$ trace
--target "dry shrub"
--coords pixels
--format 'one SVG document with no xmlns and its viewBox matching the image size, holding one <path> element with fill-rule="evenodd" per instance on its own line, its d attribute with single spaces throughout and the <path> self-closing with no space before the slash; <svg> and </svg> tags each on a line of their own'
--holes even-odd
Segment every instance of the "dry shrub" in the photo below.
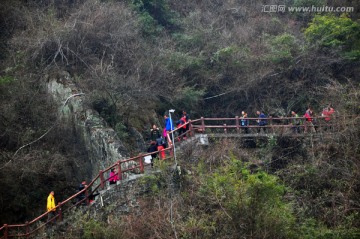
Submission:
<svg viewBox="0 0 360 239">
<path fill-rule="evenodd" d="M 135 215 L 133 214 L 122 217 L 121 220 L 123 221 L 122 234 L 123 238 L 142 238 L 157 239 L 176 238 L 171 221 L 172 219 L 176 225 L 180 218 L 178 212 L 179 208 L 179 204 L 174 198 L 170 199 L 164 198 L 153 198 L 147 197 L 139 200 L 139 204 L 141 208 L 141 215 Z"/>
</svg>

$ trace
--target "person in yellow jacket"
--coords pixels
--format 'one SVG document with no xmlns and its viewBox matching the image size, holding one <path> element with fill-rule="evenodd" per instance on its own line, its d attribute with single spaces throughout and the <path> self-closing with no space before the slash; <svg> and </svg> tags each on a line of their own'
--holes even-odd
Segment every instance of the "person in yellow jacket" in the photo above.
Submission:
<svg viewBox="0 0 360 239">
<path fill-rule="evenodd" d="M 49 212 L 48 215 L 48 221 L 55 216 L 56 207 L 55 205 L 54 190 L 53 192 L 52 190 L 47 198 L 47 211 Z"/>
</svg>

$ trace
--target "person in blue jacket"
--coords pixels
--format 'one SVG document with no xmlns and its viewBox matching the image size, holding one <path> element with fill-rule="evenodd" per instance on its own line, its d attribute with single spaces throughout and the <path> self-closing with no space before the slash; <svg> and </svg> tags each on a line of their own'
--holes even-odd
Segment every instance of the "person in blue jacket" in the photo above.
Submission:
<svg viewBox="0 0 360 239">
<path fill-rule="evenodd" d="M 168 117 L 168 115 L 164 115 L 164 123 L 165 127 L 164 127 L 167 133 L 173 130 L 174 130 L 174 126 L 171 118 Z M 172 141 L 172 135 L 170 134 L 169 136 Z"/>
<path fill-rule="evenodd" d="M 258 116 L 258 121 L 257 119 L 258 126 L 261 126 L 258 129 L 258 133 L 262 132 L 261 131 L 262 128 L 265 134 L 266 132 L 266 127 L 265 127 L 267 124 L 266 116 L 263 112 L 257 111 L 256 113 Z"/>
</svg>

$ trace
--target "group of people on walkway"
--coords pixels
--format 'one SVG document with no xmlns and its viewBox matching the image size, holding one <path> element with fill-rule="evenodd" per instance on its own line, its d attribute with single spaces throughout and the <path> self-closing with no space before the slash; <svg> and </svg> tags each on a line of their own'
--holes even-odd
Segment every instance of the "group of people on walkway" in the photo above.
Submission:
<svg viewBox="0 0 360 239">
<path fill-rule="evenodd" d="M 256 121 L 259 127 L 258 129 L 257 127 L 257 132 L 260 133 L 262 129 L 266 134 L 266 127 L 264 127 L 268 124 L 267 120 L 267 116 L 264 113 L 260 111 L 256 111 L 256 116 L 257 114 L 258 118 Z M 240 123 L 244 133 L 248 134 L 249 132 L 249 120 L 247 112 L 243 111 L 241 112 Z"/>
<path fill-rule="evenodd" d="M 309 132 L 310 133 L 316 133 L 317 123 L 318 123 L 314 113 L 311 107 L 309 106 L 302 117 L 298 116 L 300 115 L 294 111 L 291 111 L 290 119 L 289 119 L 287 124 L 290 124 L 293 133 L 301 133 L 303 128 L 305 133 Z M 266 116 L 262 111 L 256 111 L 257 118 L 255 128 L 259 134 L 262 130 L 265 134 L 267 132 L 268 120 L 272 118 L 271 116 Z M 322 110 L 321 115 L 325 123 L 323 129 L 326 130 L 331 129 L 332 125 L 331 124 L 331 120 L 335 111 L 330 104 Z M 243 111 L 241 112 L 240 123 L 241 127 L 244 133 L 247 134 L 249 133 L 250 120 L 248 116 L 247 112 Z"/>
<path fill-rule="evenodd" d="M 183 110 L 180 119 L 176 121 L 176 124 L 173 123 L 173 118 L 168 114 L 164 114 L 164 125 L 162 131 L 155 123 L 150 130 L 149 139 L 149 146 L 147 150 L 148 153 L 153 153 L 151 156 L 151 166 L 153 166 L 154 159 L 158 158 L 163 159 L 166 157 L 164 149 L 168 147 L 167 137 L 169 136 L 170 140 L 173 141 L 173 134 L 171 133 L 174 129 L 178 129 L 177 134 L 177 140 L 187 140 L 187 132 L 189 129 L 189 125 L 188 123 L 190 120 L 189 116 L 185 110 Z M 155 152 L 159 151 L 159 153 L 155 153 Z"/>
</svg>

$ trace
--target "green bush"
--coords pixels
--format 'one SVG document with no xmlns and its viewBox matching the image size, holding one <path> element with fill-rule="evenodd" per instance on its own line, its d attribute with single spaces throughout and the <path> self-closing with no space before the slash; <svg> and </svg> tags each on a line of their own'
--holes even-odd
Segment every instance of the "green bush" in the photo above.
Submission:
<svg viewBox="0 0 360 239">
<path fill-rule="evenodd" d="M 105 233 L 106 235 L 104 224 L 100 222 L 95 221 L 94 219 L 90 219 L 90 220 L 84 223 L 84 238 L 86 239 L 105 238 Z"/>
<path fill-rule="evenodd" d="M 223 48 L 220 49 L 214 53 L 213 54 L 210 60 L 213 65 L 214 65 L 215 69 L 222 70 L 230 71 L 231 70 L 236 70 L 236 69 L 241 67 L 242 66 L 242 62 L 247 58 L 249 51 L 247 48 L 241 48 L 237 46 L 234 45 Z"/>
<path fill-rule="evenodd" d="M 148 35 L 152 35 L 160 32 L 164 28 L 171 30 L 177 29 L 175 18 L 172 16 L 177 15 L 171 11 L 167 0 L 132 0 L 132 6 L 136 11 L 140 13 L 140 21 L 142 25 L 142 32 Z"/>
<path fill-rule="evenodd" d="M 195 57 L 185 53 L 179 52 L 172 52 L 174 53 L 170 53 L 164 57 L 164 62 L 167 62 L 167 66 L 170 70 L 175 71 L 179 71 L 181 72 L 187 70 L 194 70 L 200 68 L 202 64 L 202 59 L 200 58 Z"/>
<path fill-rule="evenodd" d="M 115 125 L 115 130 L 117 134 L 120 139 L 126 139 L 129 135 L 127 131 L 127 128 L 123 123 L 119 122 Z"/>
<path fill-rule="evenodd" d="M 208 175 L 200 191 L 202 196 L 208 198 L 209 202 L 213 202 L 213 209 L 216 205 L 220 205 L 224 212 L 221 220 L 229 220 L 229 225 L 242 235 L 251 235 L 256 238 L 296 238 L 294 231 L 295 218 L 292 212 L 292 206 L 283 199 L 286 189 L 279 181 L 277 177 L 268 174 L 262 171 L 254 173 L 250 172 L 242 162 L 237 160 L 233 160 L 222 168 L 218 169 L 215 173 Z"/>
<path fill-rule="evenodd" d="M 198 107 L 205 93 L 205 90 L 201 89 L 197 89 L 194 87 L 185 87 L 181 89 L 178 94 L 175 98 L 175 100 L 174 104 L 178 107 L 184 109 L 193 109 Z"/>
<path fill-rule="evenodd" d="M 295 37 L 295 36 L 292 35 L 288 33 L 287 33 L 282 34 L 277 36 L 269 37 L 267 44 L 269 49 L 270 49 L 270 53 L 267 56 L 268 59 L 274 63 L 279 64 L 284 64 L 286 65 L 293 62 L 293 60 L 296 56 L 296 55 L 300 50 L 299 45 Z"/>
<path fill-rule="evenodd" d="M 163 29 L 163 27 L 162 26 L 157 24 L 156 20 L 146 12 L 140 13 L 139 20 L 141 31 L 145 36 L 153 36 L 159 34 Z"/>
<path fill-rule="evenodd" d="M 360 24 L 356 22 L 349 18 L 346 14 L 343 14 L 339 17 L 332 15 L 323 15 L 325 16 L 317 15 L 315 16 L 305 31 L 305 36 L 309 43 L 322 48 L 334 49 L 341 52 L 340 53 L 349 59 L 354 60 L 359 59 L 360 55 Z"/>
<path fill-rule="evenodd" d="M 13 77 L 9 76 L 2 76 L 4 77 L 0 77 L 0 86 L 2 84 L 6 84 L 11 82 L 15 80 Z"/>
<path fill-rule="evenodd" d="M 325 226 L 326 225 L 320 224 L 314 219 L 307 219 L 301 224 L 300 229 L 303 233 L 302 238 L 305 239 L 355 239 L 360 237 L 360 230 L 355 228 L 348 228 L 350 229 L 340 228 L 330 229 Z"/>
<path fill-rule="evenodd" d="M 191 51 L 192 49 L 201 48 L 205 45 L 204 39 L 203 37 L 203 33 L 198 33 L 190 35 L 188 34 L 184 34 L 176 33 L 172 35 L 178 46 L 180 50 L 187 51 Z"/>
</svg>

